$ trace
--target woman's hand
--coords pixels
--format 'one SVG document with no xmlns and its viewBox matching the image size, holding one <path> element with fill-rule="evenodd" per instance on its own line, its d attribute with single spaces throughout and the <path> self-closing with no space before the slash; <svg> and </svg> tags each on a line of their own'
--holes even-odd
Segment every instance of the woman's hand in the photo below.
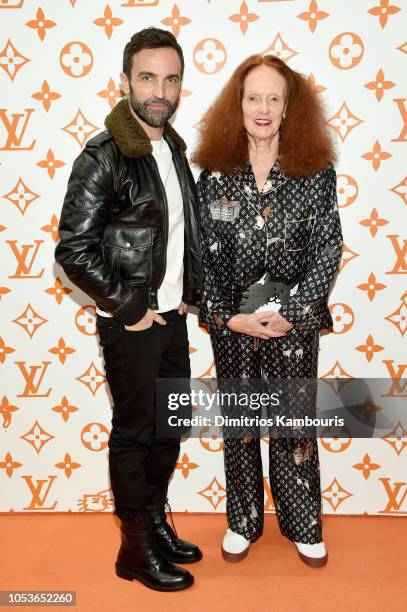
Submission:
<svg viewBox="0 0 407 612">
<path fill-rule="evenodd" d="M 147 329 L 152 326 L 154 321 L 155 321 L 161 325 L 166 325 L 166 321 L 157 313 L 154 310 L 148 309 L 146 313 L 142 319 L 135 324 L 129 326 L 125 325 L 124 328 L 128 331 L 142 331 Z"/>
<path fill-rule="evenodd" d="M 274 316 L 268 321 L 265 328 L 275 332 L 285 333 L 284 334 L 288 331 L 293 328 L 293 325 L 289 322 L 277 312 L 273 312 Z"/>
<path fill-rule="evenodd" d="M 232 317 L 227 324 L 228 328 L 235 332 L 244 334 L 266 340 L 271 338 L 284 336 L 289 329 L 291 329 L 292 325 L 277 313 L 272 311 L 266 312 L 247 314 L 239 314 Z M 272 322 L 275 317 L 277 317 L 274 325 Z"/>
</svg>

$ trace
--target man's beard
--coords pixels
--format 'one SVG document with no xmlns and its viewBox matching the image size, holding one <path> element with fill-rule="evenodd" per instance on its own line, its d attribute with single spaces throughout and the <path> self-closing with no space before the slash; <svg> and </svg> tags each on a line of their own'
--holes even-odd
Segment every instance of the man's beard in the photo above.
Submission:
<svg viewBox="0 0 407 612">
<path fill-rule="evenodd" d="M 130 105 L 135 113 L 148 125 L 156 128 L 163 127 L 171 116 L 173 115 L 177 107 L 178 100 L 174 103 L 172 103 L 166 99 L 162 99 L 154 97 L 149 98 L 143 102 L 137 100 L 132 90 L 131 89 L 129 96 Z M 158 103 L 166 105 L 167 109 L 160 111 L 148 108 L 148 105 Z"/>
</svg>

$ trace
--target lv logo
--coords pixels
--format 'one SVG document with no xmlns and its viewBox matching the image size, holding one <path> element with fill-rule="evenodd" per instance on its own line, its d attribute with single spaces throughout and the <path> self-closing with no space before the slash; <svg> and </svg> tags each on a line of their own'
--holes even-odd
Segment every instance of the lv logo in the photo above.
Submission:
<svg viewBox="0 0 407 612">
<path fill-rule="evenodd" d="M 383 397 L 407 397 L 406 389 L 407 385 L 406 381 L 402 379 L 405 371 L 407 368 L 407 364 L 397 364 L 397 371 L 394 366 L 394 360 L 383 360 L 382 362 L 384 363 L 387 369 L 392 380 L 392 384 L 387 394 L 384 394 Z"/>
<path fill-rule="evenodd" d="M 32 150 L 36 142 L 34 139 L 29 146 L 23 146 L 22 142 L 28 125 L 29 120 L 35 109 L 25 109 L 24 113 L 11 113 L 9 117 L 7 113 L 7 109 L 0 109 L 0 120 L 6 132 L 6 139 L 4 145 L 0 146 L 0 150 L 5 151 L 21 151 Z"/>
<path fill-rule="evenodd" d="M 41 278 L 44 272 L 44 268 L 36 274 L 32 274 L 32 269 L 40 247 L 44 240 L 35 240 L 33 244 L 24 244 L 19 247 L 18 248 L 16 240 L 8 240 L 7 243 L 9 244 L 12 251 L 17 260 L 17 267 L 14 275 L 9 276 L 9 278 L 16 279 Z"/>
<path fill-rule="evenodd" d="M 1 4 L 0 5 L 0 9 L 17 9 L 22 8 L 23 4 L 24 4 L 24 0 L 2 0 Z"/>
<path fill-rule="evenodd" d="M 402 245 L 399 242 L 399 235 L 387 235 L 391 242 L 397 259 L 392 270 L 385 273 L 388 274 L 407 274 L 407 263 L 406 259 L 407 255 L 407 239 L 404 239 Z"/>
<path fill-rule="evenodd" d="M 57 476 L 53 475 L 48 477 L 48 479 L 37 479 L 35 484 L 33 483 L 32 476 L 21 476 L 26 482 L 29 488 L 32 498 L 30 504 L 23 509 L 26 510 L 52 510 L 56 507 L 57 501 L 56 501 L 50 506 L 45 506 L 46 499 Z M 45 490 L 43 492 L 44 486 L 46 486 Z"/>
<path fill-rule="evenodd" d="M 391 140 L 391 142 L 407 142 L 407 117 L 406 98 L 399 98 L 401 99 L 396 99 L 392 100 L 397 104 L 403 123 L 403 127 L 398 137 Z"/>
<path fill-rule="evenodd" d="M 401 509 L 403 504 L 406 499 L 407 495 L 407 482 L 394 482 L 393 487 L 390 483 L 390 478 L 378 478 L 383 484 L 386 493 L 388 497 L 388 502 L 386 506 L 380 513 L 387 513 L 401 515 L 407 515 L 407 507 L 405 511 Z"/>
<path fill-rule="evenodd" d="M 18 366 L 26 384 L 22 393 L 17 396 L 20 397 L 48 397 L 51 391 L 50 387 L 46 393 L 39 394 L 39 390 L 47 369 L 51 362 L 49 361 L 43 361 L 41 365 L 33 365 L 29 366 L 29 372 L 26 367 L 26 362 L 23 361 L 14 363 Z"/>
</svg>

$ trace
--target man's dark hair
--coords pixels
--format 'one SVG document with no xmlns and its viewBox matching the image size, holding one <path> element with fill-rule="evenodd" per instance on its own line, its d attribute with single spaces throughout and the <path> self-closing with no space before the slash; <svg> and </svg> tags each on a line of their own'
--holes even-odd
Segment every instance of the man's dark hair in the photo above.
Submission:
<svg viewBox="0 0 407 612">
<path fill-rule="evenodd" d="M 133 35 L 130 40 L 126 45 L 123 54 L 123 71 L 130 81 L 133 54 L 134 55 L 144 49 L 167 48 L 169 47 L 174 49 L 178 54 L 181 64 L 181 77 L 183 76 L 184 68 L 184 59 L 182 49 L 178 43 L 174 35 L 169 31 L 153 27 L 149 27 L 142 30 Z"/>
</svg>

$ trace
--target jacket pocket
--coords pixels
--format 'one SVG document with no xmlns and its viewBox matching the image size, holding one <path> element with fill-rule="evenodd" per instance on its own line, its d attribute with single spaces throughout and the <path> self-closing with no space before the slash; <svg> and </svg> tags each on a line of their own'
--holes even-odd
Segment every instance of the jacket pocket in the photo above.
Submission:
<svg viewBox="0 0 407 612">
<path fill-rule="evenodd" d="M 150 284 L 152 273 L 152 258 L 153 230 L 149 227 L 110 225 L 105 230 L 103 240 L 103 251 L 105 260 L 112 270 L 118 273 L 132 284 Z"/>
<path fill-rule="evenodd" d="M 285 218 L 284 229 L 284 249 L 287 251 L 301 251 L 307 247 L 311 240 L 315 225 L 315 213 L 311 212 L 307 217 L 299 218 L 295 218 L 291 215 L 287 214 Z"/>
</svg>

